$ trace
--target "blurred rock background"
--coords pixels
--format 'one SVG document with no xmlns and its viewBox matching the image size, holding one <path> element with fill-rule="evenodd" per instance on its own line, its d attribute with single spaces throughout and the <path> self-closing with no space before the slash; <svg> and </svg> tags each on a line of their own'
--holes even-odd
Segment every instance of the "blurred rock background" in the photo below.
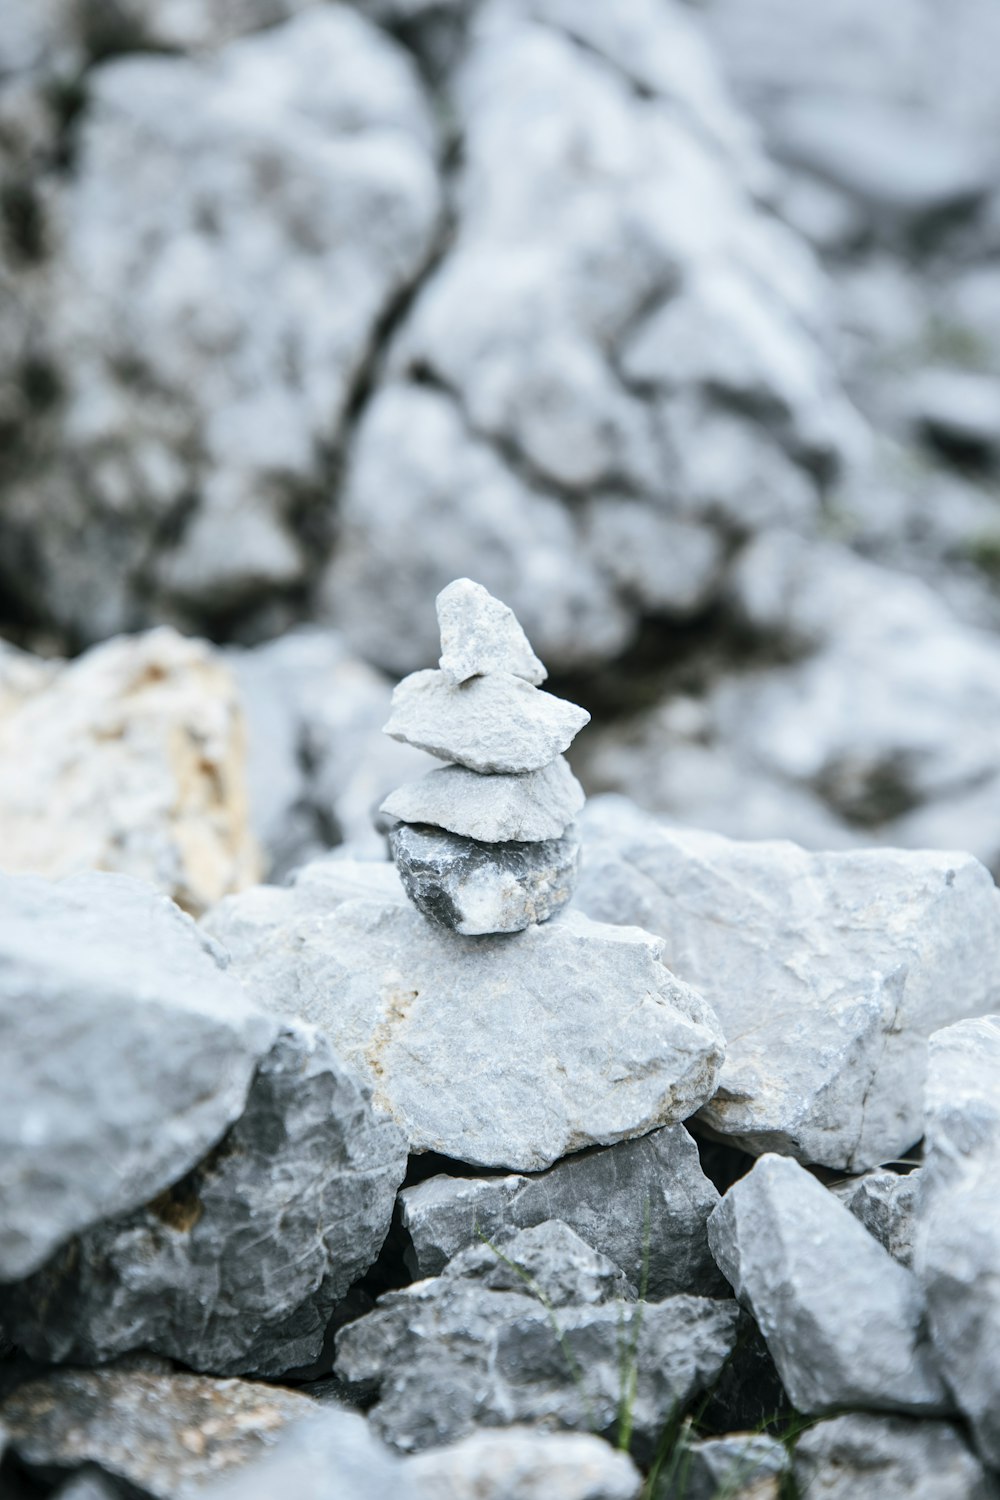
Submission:
<svg viewBox="0 0 1000 1500">
<path fill-rule="evenodd" d="M 53 874 L 94 865 L 147 876 L 196 914 L 224 894 L 330 847 L 380 853 L 369 810 L 425 758 L 381 736 L 392 677 L 434 661 L 434 592 L 468 574 L 512 605 L 563 689 L 595 714 L 574 764 L 589 791 L 619 790 L 674 819 L 742 837 L 788 836 L 817 849 L 873 842 L 967 849 L 1000 868 L 1000 238 L 1000 12 L 987 0 L 798 3 L 792 0 L 138 0 L 2 0 L 0 32 L 0 635 L 0 845 L 5 866 Z"/>
</svg>

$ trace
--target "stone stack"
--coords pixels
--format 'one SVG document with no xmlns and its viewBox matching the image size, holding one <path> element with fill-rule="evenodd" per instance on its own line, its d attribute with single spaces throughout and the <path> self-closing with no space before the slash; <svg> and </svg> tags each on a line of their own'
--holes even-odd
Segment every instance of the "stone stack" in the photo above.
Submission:
<svg viewBox="0 0 1000 1500">
<path fill-rule="evenodd" d="M 398 683 L 385 732 L 450 763 L 396 790 L 382 803 L 380 812 L 391 821 L 390 847 L 407 894 L 424 915 L 464 935 L 515 932 L 549 918 L 569 900 L 575 884 L 580 844 L 572 823 L 584 804 L 584 794 L 562 754 L 590 717 L 584 709 L 539 690 L 547 675 L 512 611 L 479 585 L 464 577 L 449 584 L 436 598 L 441 640 L 440 670 L 417 671 Z"/>
</svg>

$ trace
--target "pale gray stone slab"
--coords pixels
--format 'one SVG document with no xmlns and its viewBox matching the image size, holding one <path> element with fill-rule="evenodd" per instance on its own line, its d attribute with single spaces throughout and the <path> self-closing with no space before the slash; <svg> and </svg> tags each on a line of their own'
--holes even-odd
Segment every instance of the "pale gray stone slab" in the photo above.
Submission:
<svg viewBox="0 0 1000 1500">
<path fill-rule="evenodd" d="M 500 671 L 513 674 L 537 686 L 546 680 L 547 672 L 533 650 L 513 611 L 479 584 L 462 577 L 452 582 L 437 595 L 436 608 L 441 640 L 440 670 L 456 685 L 476 676 Z"/>
<path fill-rule="evenodd" d="M 736 1293 L 756 1318 L 794 1406 L 804 1413 L 823 1413 L 842 1407 L 936 1414 L 951 1409 L 924 1327 L 926 1308 L 919 1284 L 808 1171 L 790 1158 L 767 1154 L 729 1190 L 708 1221 L 709 1242 L 718 1263 Z"/>
<path fill-rule="evenodd" d="M 389 1230 L 397 1189 L 406 1172 L 406 1140 L 391 1120 L 372 1111 L 367 1092 L 333 1054 L 326 1037 L 297 1022 L 285 1026 L 257 1072 L 243 1114 L 218 1145 L 191 1173 L 139 1210 L 82 1232 L 23 1283 L 0 1289 L 0 1323 L 20 1347 L 39 1360 L 87 1363 L 142 1348 L 219 1375 L 246 1373 L 275 1375 L 318 1359 L 332 1311 L 354 1281 L 375 1261 Z"/>
<path fill-rule="evenodd" d="M 429 825 L 487 843 L 540 841 L 560 837 L 584 806 L 584 792 L 564 757 L 560 756 L 532 773 L 482 775 L 458 765 L 445 766 L 394 790 L 381 804 L 380 812 L 408 823 Z"/>
<path fill-rule="evenodd" d="M 853 1413 L 815 1424 L 798 1437 L 794 1454 L 794 1475 L 799 1494 L 829 1500 L 997 1500 L 998 1487 L 965 1443 L 959 1429 L 947 1422 Z"/>
<path fill-rule="evenodd" d="M 671 1125 L 629 1142 L 570 1156 L 541 1174 L 475 1178 L 435 1176 L 400 1193 L 402 1221 L 412 1240 L 415 1272 L 421 1277 L 439 1274 L 454 1255 L 483 1236 L 496 1240 L 511 1231 L 553 1218 L 566 1222 L 591 1245 L 619 1265 L 637 1290 L 645 1278 L 648 1296 L 655 1301 L 677 1293 L 717 1294 L 726 1286 L 708 1249 L 706 1220 L 720 1200 L 717 1191 L 700 1168 L 697 1145 L 682 1125 Z"/>
<path fill-rule="evenodd" d="M 995 1167 L 1000 1156 L 1000 1015 L 956 1023 L 936 1033 L 930 1041 L 926 1104 L 925 1167 L 915 1235 L 914 1265 L 927 1297 L 931 1337 L 947 1383 L 964 1415 L 969 1419 L 979 1452 L 990 1468 L 1000 1469 L 1000 1204 Z"/>
<path fill-rule="evenodd" d="M 527 1426 L 474 1432 L 460 1442 L 415 1455 L 406 1462 L 406 1475 L 417 1482 L 423 1500 L 532 1500 L 637 1500 L 642 1487 L 642 1476 L 628 1455 L 612 1448 L 606 1441 L 586 1432 L 544 1432 Z"/>
<path fill-rule="evenodd" d="M 388 735 L 480 773 L 523 773 L 541 769 L 563 752 L 591 717 L 586 710 L 549 694 L 508 673 L 497 672 L 456 686 L 440 671 L 423 670 L 404 678 L 394 690 L 390 718 L 384 729 Z"/>
<path fill-rule="evenodd" d="M 755 1154 L 773 1149 L 843 1171 L 858 1171 L 901 1156 L 922 1136 L 927 1036 L 944 1024 L 991 1009 L 1000 965 L 1000 896 L 988 871 L 969 854 L 879 849 L 813 854 L 787 842 L 741 842 L 668 825 L 619 798 L 588 803 L 579 822 L 585 852 L 574 903 L 596 919 L 640 925 L 664 938 L 666 962 L 716 1006 L 730 1045 L 719 1091 L 703 1113 L 710 1127 Z"/>
<path fill-rule="evenodd" d="M 540 1170 L 571 1150 L 626 1139 L 687 1117 L 712 1094 L 725 1045 L 713 1012 L 660 963 L 661 945 L 645 933 L 597 924 L 572 911 L 515 935 L 458 939 L 403 903 L 356 899 L 324 912 L 297 887 L 269 895 L 267 920 L 255 923 L 256 892 L 222 902 L 205 924 L 231 950 L 234 971 L 257 1002 L 279 1013 L 294 1013 L 327 1031 L 338 1053 L 374 1085 L 375 1100 L 395 1115 L 415 1151 L 433 1150 L 477 1165 Z"/>
<path fill-rule="evenodd" d="M 575 888 L 581 844 L 572 826 L 560 837 L 540 842 L 485 844 L 437 829 L 400 824 L 389 833 L 391 852 L 407 895 L 424 915 L 448 929 L 464 935 L 512 933 L 547 920 L 567 904 Z"/>
<path fill-rule="evenodd" d="M 185 914 L 151 887 L 130 877 L 94 872 L 52 882 L 37 876 L 0 876 L 0 1281 L 18 1280 L 32 1272 L 70 1235 L 101 1219 L 134 1208 L 182 1176 L 216 1143 L 244 1107 L 254 1069 L 276 1033 L 274 1018 L 256 1011 L 244 991 L 225 971 L 225 955 Z"/>
</svg>

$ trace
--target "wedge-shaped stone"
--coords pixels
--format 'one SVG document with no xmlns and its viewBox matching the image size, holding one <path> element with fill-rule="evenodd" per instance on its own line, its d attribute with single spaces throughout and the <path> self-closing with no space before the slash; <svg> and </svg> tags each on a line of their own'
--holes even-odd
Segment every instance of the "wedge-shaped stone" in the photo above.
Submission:
<svg viewBox="0 0 1000 1500">
<path fill-rule="evenodd" d="M 562 755 L 539 770 L 520 774 L 497 774 L 486 777 L 457 765 L 445 766 L 393 791 L 381 805 L 380 812 L 410 824 L 424 824 L 487 843 L 543 841 L 560 837 L 584 806 L 584 792 Z"/>
<path fill-rule="evenodd" d="M 376 1099 L 399 1121 L 414 1151 L 433 1150 L 476 1165 L 541 1170 L 571 1150 L 626 1139 L 687 1117 L 711 1096 L 725 1046 L 715 1016 L 695 992 L 677 982 L 660 961 L 661 944 L 647 934 L 593 923 L 576 912 L 506 937 L 456 938 L 404 903 L 350 900 L 319 913 L 307 884 L 271 894 L 265 919 L 256 923 L 257 893 L 225 900 L 207 918 L 207 926 L 231 949 L 234 971 L 259 1004 L 281 1013 L 293 1012 L 327 1031 L 340 1055 L 373 1083 Z"/>
<path fill-rule="evenodd" d="M 771 1149 L 852 1173 L 901 1156 L 922 1134 L 927 1037 L 941 1026 L 992 1009 L 1000 966 L 1000 896 L 988 871 L 969 854 L 885 849 L 813 854 L 785 842 L 736 842 L 708 833 L 672 828 L 616 797 L 588 803 L 579 824 L 586 852 L 575 903 L 596 919 L 640 925 L 665 939 L 665 961 L 716 1008 L 730 1043 L 718 1093 L 703 1113 L 709 1125 L 755 1154 Z"/>
<path fill-rule="evenodd" d="M 545 668 L 534 652 L 513 611 L 480 585 L 466 578 L 454 580 L 437 595 L 436 605 L 441 641 L 440 669 L 456 685 L 478 675 L 496 672 L 510 673 L 534 685 L 540 685 L 548 676 Z"/>
<path fill-rule="evenodd" d="M 949 1026 L 931 1037 L 927 1091 L 926 1156 L 915 1230 L 914 1265 L 927 1297 L 931 1335 L 945 1378 L 962 1412 L 969 1419 L 977 1446 L 989 1467 L 1000 1470 L 1000 1200 L 997 1193 L 997 1162 L 1000 1157 L 1000 1015 Z"/>
<path fill-rule="evenodd" d="M 572 827 L 563 836 L 541 842 L 494 844 L 482 843 L 437 829 L 400 824 L 388 835 L 392 854 L 406 893 L 423 914 L 444 927 L 464 935 L 512 933 L 548 919 L 568 903 L 576 884 L 581 844 Z"/>
<path fill-rule="evenodd" d="M 788 1157 L 764 1155 L 750 1173 L 733 1185 L 708 1221 L 709 1241 L 717 1262 L 737 1294 L 756 1318 L 794 1406 L 804 1413 L 822 1413 L 841 1407 L 912 1412 L 943 1412 L 951 1407 L 924 1331 L 925 1303 L 916 1278 L 890 1256 L 843 1205 L 804 1168 Z"/>
<path fill-rule="evenodd" d="M 438 1175 L 401 1192 L 402 1219 L 412 1241 L 415 1271 L 420 1278 L 438 1274 L 457 1252 L 479 1242 L 480 1234 L 494 1240 L 552 1217 L 563 1220 L 589 1243 L 619 1265 L 637 1290 L 645 1280 L 649 1298 L 656 1300 L 678 1293 L 717 1294 L 726 1286 L 708 1250 L 706 1223 L 720 1197 L 700 1167 L 697 1145 L 682 1125 L 672 1125 L 635 1140 L 569 1157 L 542 1174 L 475 1178 Z"/>
<path fill-rule="evenodd" d="M 176 906 L 144 883 L 122 875 L 90 873 L 54 883 L 37 876 L 0 876 L 0 1258 L 0 1281 L 19 1280 L 40 1266 L 64 1239 L 92 1223 L 142 1204 L 193 1167 L 242 1111 L 257 1062 L 270 1046 L 277 1028 L 272 1017 L 256 1012 L 244 992 L 224 971 L 225 957 Z"/>
<path fill-rule="evenodd" d="M 389 1230 L 397 1188 L 406 1171 L 406 1140 L 391 1120 L 375 1113 L 354 1075 L 335 1058 L 326 1037 L 299 1023 L 289 1023 L 259 1066 L 242 1116 L 197 1168 L 141 1209 L 83 1231 L 22 1284 L 0 1288 L 0 1320 L 8 1336 L 35 1358 L 80 1363 L 106 1360 L 135 1349 L 149 1350 L 217 1374 L 278 1374 L 318 1359 L 332 1311 L 356 1278 L 373 1265 Z"/>
<path fill-rule="evenodd" d="M 390 718 L 384 730 L 390 736 L 481 773 L 523 773 L 541 769 L 566 750 L 579 730 L 589 722 L 590 716 L 584 709 L 544 692 L 512 674 L 501 672 L 474 678 L 458 687 L 441 671 L 424 670 L 404 678 L 393 691 Z"/>
<path fill-rule="evenodd" d="M 794 1474 L 798 1494 L 831 1500 L 997 1500 L 1000 1490 L 965 1443 L 959 1429 L 947 1422 L 851 1413 L 811 1426 L 797 1441 L 794 1454 Z"/>
</svg>

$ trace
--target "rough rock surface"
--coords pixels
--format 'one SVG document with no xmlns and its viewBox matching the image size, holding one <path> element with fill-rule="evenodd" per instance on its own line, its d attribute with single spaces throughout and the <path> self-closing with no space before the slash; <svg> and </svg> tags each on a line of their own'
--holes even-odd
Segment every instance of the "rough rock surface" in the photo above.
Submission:
<svg viewBox="0 0 1000 1500">
<path fill-rule="evenodd" d="M 316 1415 L 316 1407 L 303 1395 L 275 1386 L 181 1374 L 158 1374 L 135 1369 L 55 1372 L 18 1388 L 0 1407 L 12 1447 L 25 1465 L 47 1471 L 72 1468 L 88 1463 L 156 1500 L 190 1500 L 207 1489 L 210 1480 L 261 1458 L 288 1425 Z"/>
<path fill-rule="evenodd" d="M 58 877 L 91 867 L 114 870 L 148 880 L 194 914 L 259 877 L 259 858 L 248 820 L 244 725 L 235 683 L 221 660 L 207 647 L 162 628 L 142 636 L 108 642 L 67 665 L 41 664 L 35 673 L 21 656 L 3 674 L 6 687 L 0 694 L 0 847 L 5 870 Z"/>
<path fill-rule="evenodd" d="M 332 1310 L 354 1281 L 374 1262 L 389 1230 L 395 1195 L 406 1169 L 406 1142 L 390 1120 L 375 1115 L 364 1092 L 333 1055 L 325 1038 L 305 1026 L 286 1026 L 258 1069 L 241 1117 L 198 1167 L 136 1212 L 100 1224 L 76 1237 L 28 1281 L 0 1291 L 0 1318 L 9 1336 L 36 1359 L 100 1363 L 132 1349 L 146 1349 L 215 1374 L 278 1374 L 318 1358 Z"/>
<path fill-rule="evenodd" d="M 500 671 L 472 679 L 457 688 L 441 671 L 425 670 L 406 677 L 393 691 L 391 714 L 384 731 L 390 736 L 481 773 L 522 773 L 540 770 L 564 751 L 591 716 L 584 709 L 542 691 L 509 673 Z"/>
<path fill-rule="evenodd" d="M 701 1170 L 696 1144 L 682 1125 L 673 1125 L 612 1147 L 576 1154 L 538 1175 L 476 1178 L 433 1177 L 400 1193 L 402 1222 L 412 1241 L 415 1273 L 421 1278 L 439 1274 L 456 1253 L 477 1242 L 480 1234 L 496 1242 L 511 1232 L 554 1218 L 566 1222 L 589 1244 L 615 1262 L 638 1290 L 645 1279 L 648 1297 L 656 1301 L 677 1293 L 716 1294 L 725 1286 L 709 1251 L 705 1224 L 720 1197 Z"/>
<path fill-rule="evenodd" d="M 234 971 L 259 1003 L 277 1012 L 293 1012 L 328 1032 L 339 1055 L 373 1083 L 376 1103 L 390 1109 L 416 1152 L 432 1150 L 476 1164 L 538 1171 L 573 1149 L 625 1139 L 688 1116 L 713 1093 L 724 1044 L 712 1011 L 660 964 L 660 945 L 645 934 L 596 924 L 573 912 L 518 934 L 462 940 L 428 922 L 409 906 L 384 901 L 348 900 L 330 912 L 316 912 L 316 898 L 297 888 L 266 893 L 266 915 L 260 920 L 258 892 L 226 900 L 209 915 L 206 926 L 231 950 Z"/>
<path fill-rule="evenodd" d="M 532 843 L 483 843 L 435 828 L 410 826 L 404 823 L 391 830 L 388 844 L 407 895 L 424 915 L 461 935 L 508 934 L 548 920 L 568 902 L 575 887 L 581 844 L 572 826 L 559 837 Z"/>
<path fill-rule="evenodd" d="M 996 1500 L 998 1488 L 966 1445 L 959 1430 L 949 1423 L 852 1413 L 813 1425 L 798 1438 L 794 1454 L 794 1475 L 800 1494 L 831 1500 Z"/>
<path fill-rule="evenodd" d="M 537 1245 L 538 1229 L 528 1229 L 491 1251 L 483 1245 L 458 1257 L 442 1276 L 384 1296 L 372 1313 L 341 1330 L 337 1339 L 337 1371 L 345 1378 L 379 1381 L 380 1397 L 370 1416 L 377 1431 L 397 1448 L 411 1452 L 465 1437 L 475 1426 L 505 1426 L 521 1422 L 612 1434 L 622 1413 L 622 1339 L 634 1346 L 636 1385 L 632 1411 L 637 1448 L 650 1454 L 672 1409 L 712 1383 L 733 1347 L 737 1317 L 735 1303 L 680 1296 L 642 1306 L 618 1301 L 573 1300 L 572 1271 L 565 1254 L 551 1246 L 526 1282 L 510 1268 L 518 1263 L 521 1237 Z M 592 1296 L 592 1274 L 583 1262 L 580 1288 Z"/>
<path fill-rule="evenodd" d="M 183 913 L 148 887 L 125 876 L 92 873 L 53 883 L 36 876 L 0 876 L 0 1193 L 4 1206 L 0 1236 L 0 1282 L 32 1273 L 70 1235 L 101 1219 L 136 1207 L 177 1180 L 213 1146 L 242 1111 L 256 1065 L 277 1031 L 274 1019 L 255 1011 L 241 987 L 223 971 L 224 955 Z"/>
<path fill-rule="evenodd" d="M 706 833 L 671 828 L 617 798 L 587 806 L 579 823 L 586 853 L 575 902 L 596 919 L 639 925 L 665 939 L 664 960 L 717 1008 L 729 1046 L 718 1092 L 703 1113 L 711 1127 L 756 1154 L 772 1148 L 841 1170 L 857 1170 L 901 1156 L 922 1135 L 926 1037 L 940 1025 L 990 1009 L 1000 960 L 1000 898 L 988 873 L 971 855 L 874 849 L 813 855 L 787 843 L 739 843 Z"/>
<path fill-rule="evenodd" d="M 407 1463 L 405 1474 L 419 1486 L 420 1500 L 466 1500 L 473 1495 L 479 1500 L 551 1500 L 637 1500 L 643 1479 L 627 1454 L 613 1450 L 606 1442 L 588 1433 L 541 1432 L 527 1427 L 476 1432 L 456 1444 L 414 1455 Z"/>
<path fill-rule="evenodd" d="M 913 1253 L 914 1221 L 921 1195 L 922 1172 L 919 1168 L 904 1176 L 891 1171 L 871 1171 L 858 1178 L 831 1185 L 831 1190 L 896 1260 L 908 1267 L 912 1265 Z"/>
<path fill-rule="evenodd" d="M 486 843 L 531 842 L 558 839 L 584 806 L 584 792 L 565 759 L 561 756 L 538 770 L 518 775 L 492 775 L 487 778 L 458 765 L 445 766 L 393 791 L 381 804 L 381 813 L 407 823 L 424 824 Z"/>
<path fill-rule="evenodd" d="M 1000 1017 L 992 1016 L 948 1027 L 931 1038 L 927 1096 L 926 1162 L 915 1234 L 914 1265 L 927 1296 L 931 1336 L 947 1384 L 971 1426 L 978 1449 L 991 1469 L 1000 1468 L 1000 1210 L 996 1190 L 996 1165 L 1000 1142 Z"/>
<path fill-rule="evenodd" d="M 721 1438 L 687 1441 L 679 1458 L 670 1462 L 670 1475 L 656 1490 L 658 1500 L 780 1500 L 782 1480 L 789 1468 L 788 1452 L 782 1443 L 764 1433 L 733 1433 Z"/>
<path fill-rule="evenodd" d="M 534 652 L 514 612 L 480 585 L 467 578 L 454 580 L 437 595 L 436 608 L 441 639 L 440 669 L 456 686 L 475 676 L 499 671 L 513 674 L 536 686 L 546 680 L 547 672 Z"/>
<path fill-rule="evenodd" d="M 892 1258 L 811 1174 L 790 1158 L 770 1154 L 760 1158 L 750 1173 L 732 1186 L 708 1222 L 709 1241 L 717 1261 L 737 1295 L 754 1314 L 795 1408 L 806 1413 L 822 1413 L 839 1407 L 931 1413 L 946 1411 L 950 1405 L 926 1336 L 924 1299 L 915 1277 Z"/>
</svg>

